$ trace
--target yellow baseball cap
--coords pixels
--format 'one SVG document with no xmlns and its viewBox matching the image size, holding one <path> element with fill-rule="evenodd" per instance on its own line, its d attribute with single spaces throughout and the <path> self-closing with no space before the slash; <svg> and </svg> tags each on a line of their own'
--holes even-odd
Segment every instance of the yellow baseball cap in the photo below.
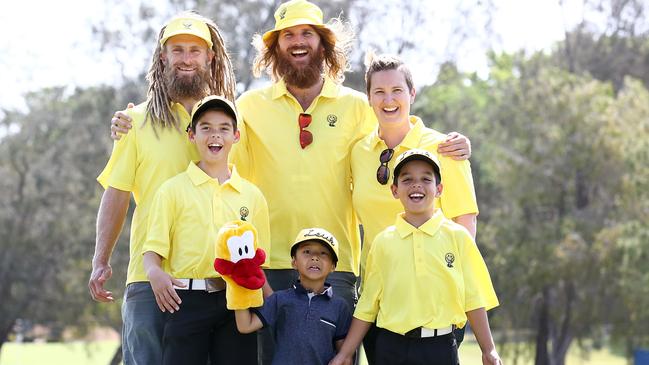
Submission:
<svg viewBox="0 0 649 365">
<path fill-rule="evenodd" d="M 320 228 L 308 228 L 300 231 L 297 236 L 291 248 L 290 252 L 292 257 L 294 256 L 299 244 L 306 241 L 315 240 L 320 242 L 330 249 L 333 254 L 333 262 L 337 263 L 338 259 L 339 247 L 338 243 L 333 234 L 324 229 Z"/>
<path fill-rule="evenodd" d="M 202 21 L 188 17 L 179 17 L 171 20 L 166 26 L 162 37 L 160 41 L 161 47 L 170 38 L 177 35 L 184 34 L 193 35 L 202 39 L 208 44 L 208 48 L 212 48 L 213 44 L 208 26 Z"/>
<path fill-rule="evenodd" d="M 271 35 L 275 32 L 297 25 L 312 25 L 324 27 L 322 10 L 317 5 L 305 0 L 291 0 L 280 5 L 274 14 L 275 20 L 275 28 L 264 33 L 263 37 L 264 42 L 267 42 Z"/>
</svg>

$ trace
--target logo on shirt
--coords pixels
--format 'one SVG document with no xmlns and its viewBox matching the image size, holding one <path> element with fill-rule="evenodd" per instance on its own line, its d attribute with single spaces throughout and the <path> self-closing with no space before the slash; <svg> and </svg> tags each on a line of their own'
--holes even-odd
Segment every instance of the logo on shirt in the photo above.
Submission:
<svg viewBox="0 0 649 365">
<path fill-rule="evenodd" d="M 448 252 L 450 253 L 446 253 L 445 258 L 446 264 L 447 262 L 447 267 L 452 268 L 453 268 L 453 264 L 455 260 L 455 256 L 452 253 Z"/>
<path fill-rule="evenodd" d="M 240 212 L 239 210 L 241 220 L 246 221 L 246 219 L 249 214 L 249 209 L 246 207 L 244 206 L 240 208 Z"/>
<path fill-rule="evenodd" d="M 327 121 L 330 127 L 335 127 L 335 125 L 337 121 L 337 116 L 332 114 L 329 114 L 327 117 Z"/>
</svg>

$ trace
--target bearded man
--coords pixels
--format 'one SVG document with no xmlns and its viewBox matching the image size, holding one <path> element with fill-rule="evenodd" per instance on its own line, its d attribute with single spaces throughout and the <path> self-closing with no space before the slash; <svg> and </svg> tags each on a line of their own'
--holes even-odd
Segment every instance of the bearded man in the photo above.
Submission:
<svg viewBox="0 0 649 365">
<path fill-rule="evenodd" d="M 92 299 L 101 302 L 112 302 L 116 298 L 103 286 L 112 274 L 110 258 L 123 226 L 132 194 L 136 205 L 131 223 L 130 242 L 130 259 L 122 308 L 123 330 L 123 364 L 160 364 L 162 360 L 162 339 L 165 314 L 158 307 L 142 264 L 142 248 L 145 240 L 149 209 L 156 191 L 163 182 L 185 170 L 191 160 L 199 157 L 185 133 L 194 104 L 208 94 L 223 95 L 230 100 L 234 99 L 235 81 L 231 62 L 217 26 L 210 20 L 194 13 L 183 13 L 176 16 L 161 29 L 147 78 L 149 84 L 146 102 L 129 109 L 127 113 L 134 124 L 131 132 L 115 143 L 109 161 L 97 180 L 105 189 L 98 212 L 96 243 L 89 286 Z"/>
<path fill-rule="evenodd" d="M 305 0 L 294 0 L 282 4 L 275 13 L 276 27 L 253 40 L 258 52 L 253 68 L 256 77 L 265 71 L 273 78 L 273 84 L 267 87 L 246 92 L 237 99 L 237 106 L 242 118 L 240 143 L 232 150 L 232 159 L 242 175 L 259 187 L 268 201 L 271 227 L 270 269 L 265 272 L 273 290 L 287 289 L 296 278 L 291 262 L 290 245 L 297 232 L 306 227 L 320 227 L 332 233 L 340 244 L 339 260 L 335 272 L 329 276 L 328 282 L 333 286 L 334 293 L 347 301 L 351 309 L 356 298 L 355 286 L 360 252 L 360 240 L 357 221 L 352 209 L 350 186 L 350 151 L 355 142 L 372 130 L 376 123 L 364 94 L 340 85 L 348 67 L 347 54 L 352 36 L 349 28 L 335 18 L 328 24 L 323 24 L 323 14 L 319 7 Z"/>
</svg>

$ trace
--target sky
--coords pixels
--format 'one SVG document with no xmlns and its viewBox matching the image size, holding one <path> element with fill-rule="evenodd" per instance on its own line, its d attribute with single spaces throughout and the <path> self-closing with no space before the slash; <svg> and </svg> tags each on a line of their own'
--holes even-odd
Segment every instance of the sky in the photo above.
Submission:
<svg viewBox="0 0 649 365">
<path fill-rule="evenodd" d="M 134 77 L 147 66 L 153 49 L 153 45 L 144 45 L 119 53 L 101 52 L 100 46 L 92 32 L 92 26 L 102 21 L 111 29 L 127 28 L 124 16 L 101 0 L 34 0 L 6 2 L 0 15 L 0 108 L 25 111 L 24 94 L 44 87 L 64 86 L 71 90 L 76 87 L 119 83 L 123 75 Z M 493 27 L 500 40 L 495 44 L 495 49 L 512 52 L 521 49 L 529 51 L 547 50 L 564 36 L 565 29 L 578 21 L 580 16 L 579 1 L 568 1 L 569 6 L 560 7 L 557 0 L 493 0 L 498 8 L 493 20 Z M 477 43 L 467 42 L 458 55 L 457 64 L 462 70 L 484 72 L 487 68 L 484 45 Z M 414 62 L 413 75 L 419 84 L 434 82 L 434 74 L 416 67 L 418 62 Z M 446 0 L 435 0 L 428 3 L 443 10 L 444 4 L 450 9 Z M 144 2 L 153 6 L 165 6 L 164 0 L 150 0 Z M 118 0 L 122 11 L 129 11 L 129 1 Z M 165 19 L 152 19 L 151 24 L 162 24 Z M 433 40 L 433 46 L 443 40 Z"/>
</svg>

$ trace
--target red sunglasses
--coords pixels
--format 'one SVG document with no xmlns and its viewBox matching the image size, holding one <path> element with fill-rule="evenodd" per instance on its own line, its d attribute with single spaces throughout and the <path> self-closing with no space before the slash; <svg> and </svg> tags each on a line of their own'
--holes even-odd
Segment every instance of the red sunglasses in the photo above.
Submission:
<svg viewBox="0 0 649 365">
<path fill-rule="evenodd" d="M 302 149 L 306 148 L 309 145 L 313 142 L 313 134 L 309 131 L 304 129 L 310 125 L 312 121 L 312 117 L 310 114 L 302 113 L 298 117 L 298 121 L 300 129 L 299 139 Z"/>
</svg>

